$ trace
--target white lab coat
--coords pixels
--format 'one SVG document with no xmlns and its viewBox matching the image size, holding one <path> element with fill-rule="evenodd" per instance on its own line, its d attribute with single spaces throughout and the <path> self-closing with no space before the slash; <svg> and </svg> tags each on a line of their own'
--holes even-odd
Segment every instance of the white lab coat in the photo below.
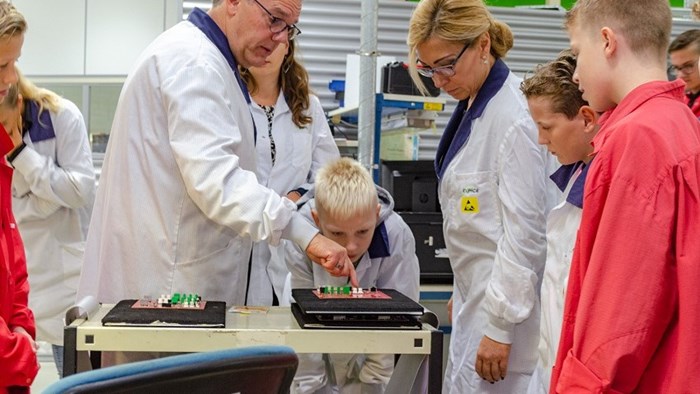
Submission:
<svg viewBox="0 0 700 394">
<path fill-rule="evenodd" d="M 268 134 L 268 119 L 263 109 L 253 101 L 251 105 L 251 112 L 258 131 L 256 147 L 258 158 L 257 176 L 259 183 L 273 190 L 283 197 L 290 191 L 300 187 L 309 190 L 319 169 L 324 165 L 340 157 L 339 151 L 335 143 L 319 100 L 311 94 L 308 113 L 312 120 L 310 124 L 302 128 L 297 127 L 292 120 L 292 113 L 281 91 L 274 108 L 275 108 L 272 126 L 272 133 L 276 148 L 276 162 L 272 166 L 270 142 Z M 288 271 L 282 259 L 271 259 L 270 248 L 276 247 L 263 242 L 254 244 L 247 301 L 247 305 L 272 305 L 272 295 L 273 289 L 279 300 L 282 295 Z"/>
<path fill-rule="evenodd" d="M 393 211 L 393 199 L 384 189 L 377 187 L 381 206 L 379 222 L 384 224 L 388 238 L 389 256 L 372 258 L 366 252 L 356 267 L 357 278 L 362 288 L 378 287 L 396 289 L 415 301 L 419 299 L 419 266 L 415 250 L 415 240 L 410 229 L 400 216 Z M 393 371 L 394 356 L 382 354 L 331 354 L 330 359 L 333 366 L 338 387 L 343 394 L 366 392 L 382 392 Z M 298 247 L 285 241 L 287 264 L 291 273 L 292 288 L 314 288 L 327 285 L 342 286 L 347 284 L 347 278 L 333 277 L 310 261 Z M 300 355 L 300 363 L 292 387 L 292 393 L 320 393 L 333 392 L 320 354 Z M 314 202 L 312 200 L 301 208 L 301 212 L 311 220 L 310 212 Z"/>
<path fill-rule="evenodd" d="M 574 248 L 582 213 L 582 209 L 570 203 L 565 198 L 548 214 L 547 225 L 547 258 L 543 278 L 541 292 L 541 308 L 540 333 L 537 364 L 527 391 L 531 394 L 540 393 L 545 394 L 549 393 L 551 373 L 557 353 L 562 324 L 565 295 Z M 573 185 L 581 174 L 581 167 L 579 166 L 569 181 L 564 192 L 564 196 L 568 196 Z"/>
<path fill-rule="evenodd" d="M 190 21 L 183 21 L 159 36 L 141 55 L 126 80 L 118 103 L 107 149 L 86 248 L 85 263 L 78 296 L 93 294 L 102 302 L 116 302 L 122 299 L 178 292 L 196 292 L 206 299 L 242 305 L 246 294 L 247 269 L 253 240 L 277 243 L 282 236 L 306 247 L 317 231 L 296 213 L 295 204 L 257 182 L 253 123 L 246 99 L 227 60 L 207 36 Z"/>
<path fill-rule="evenodd" d="M 37 339 L 56 345 L 63 345 L 64 312 L 74 303 L 82 262 L 85 240 L 95 195 L 95 177 L 87 131 L 81 112 L 72 102 L 61 98 L 59 112 L 49 112 L 55 137 L 33 141 L 29 133 L 24 134 L 25 149 L 13 160 L 12 198 L 13 210 L 25 247 L 30 288 L 29 303 L 36 319 Z"/>
<path fill-rule="evenodd" d="M 444 219 L 443 227 L 447 250 L 454 274 L 452 329 L 443 393 L 524 393 L 536 362 L 539 314 L 539 279 L 545 263 L 545 220 L 548 202 L 545 190 L 547 158 L 546 151 L 537 144 L 537 129 L 528 112 L 526 101 L 519 90 L 520 79 L 509 72 L 504 84 L 486 106 L 481 117 L 474 120 L 469 139 L 449 164 L 439 184 L 439 197 Z M 498 342 L 512 343 L 506 379 L 492 384 L 479 377 L 474 370 L 477 349 L 484 335 Z M 463 206 L 467 201 L 478 202 L 478 209 L 469 212 Z"/>
</svg>

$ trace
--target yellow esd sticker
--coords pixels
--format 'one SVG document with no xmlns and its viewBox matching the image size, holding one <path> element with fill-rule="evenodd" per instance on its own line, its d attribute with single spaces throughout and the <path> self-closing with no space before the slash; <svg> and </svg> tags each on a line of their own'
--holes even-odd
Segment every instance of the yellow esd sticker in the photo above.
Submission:
<svg viewBox="0 0 700 394">
<path fill-rule="evenodd" d="M 474 196 L 462 196 L 460 204 L 460 211 L 463 213 L 479 213 L 479 206 L 478 197 Z"/>
<path fill-rule="evenodd" d="M 424 109 L 430 111 L 441 111 L 445 108 L 444 107 L 442 103 L 439 103 L 425 102 L 423 108 Z"/>
</svg>

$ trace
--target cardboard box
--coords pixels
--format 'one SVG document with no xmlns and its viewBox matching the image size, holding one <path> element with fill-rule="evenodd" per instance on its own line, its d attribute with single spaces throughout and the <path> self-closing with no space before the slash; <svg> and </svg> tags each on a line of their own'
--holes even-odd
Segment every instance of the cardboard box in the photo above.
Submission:
<svg viewBox="0 0 700 394">
<path fill-rule="evenodd" d="M 380 146 L 380 159 L 389 161 L 408 160 L 420 160 L 422 138 L 427 135 L 435 135 L 438 131 L 433 128 L 426 129 L 424 128 L 404 127 L 404 128 L 382 131 Z"/>
</svg>

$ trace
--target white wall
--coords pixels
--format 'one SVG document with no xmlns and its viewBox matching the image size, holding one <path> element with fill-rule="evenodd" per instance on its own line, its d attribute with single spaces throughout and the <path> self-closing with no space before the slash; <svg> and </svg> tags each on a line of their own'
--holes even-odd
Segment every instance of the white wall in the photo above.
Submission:
<svg viewBox="0 0 700 394">
<path fill-rule="evenodd" d="M 13 4 L 24 14 L 29 26 L 19 66 L 27 76 L 123 76 L 127 74 L 137 57 L 156 36 L 180 20 L 182 13 L 182 0 L 14 0 Z"/>
</svg>

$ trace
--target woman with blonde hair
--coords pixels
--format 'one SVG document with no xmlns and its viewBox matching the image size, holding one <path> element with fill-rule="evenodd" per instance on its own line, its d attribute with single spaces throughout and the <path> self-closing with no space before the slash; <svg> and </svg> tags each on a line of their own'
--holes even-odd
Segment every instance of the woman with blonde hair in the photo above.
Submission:
<svg viewBox="0 0 700 394">
<path fill-rule="evenodd" d="M 410 72 L 418 86 L 423 86 L 418 75 L 431 77 L 435 85 L 459 101 L 439 143 L 435 166 L 439 181 L 438 192 L 444 219 L 443 228 L 448 254 L 454 273 L 451 319 L 453 327 L 443 393 L 521 393 L 526 391 L 537 357 L 539 310 L 539 284 L 545 260 L 545 220 L 549 201 L 546 197 L 546 151 L 537 144 L 537 129 L 528 112 L 527 102 L 519 90 L 521 80 L 510 71 L 502 59 L 513 45 L 513 34 L 507 25 L 494 19 L 481 0 L 423 0 L 417 6 L 411 18 L 408 36 Z"/>
<path fill-rule="evenodd" d="M 0 229 L 0 305 L 0 372 L 0 393 L 16 393 L 29 392 L 29 388 L 37 374 L 39 365 L 36 355 L 35 324 L 33 315 L 28 306 L 29 286 L 23 244 L 12 213 L 11 186 L 13 171 L 4 158 L 16 148 L 11 137 L 15 131 L 0 127 Z M 27 24 L 24 18 L 9 1 L 0 1 L 0 103 L 4 101 L 12 85 L 16 83 L 18 78 L 15 64 L 20 55 Z"/>
<path fill-rule="evenodd" d="M 316 174 L 323 165 L 340 157 L 339 152 L 327 123 L 326 118 L 318 98 L 310 92 L 307 72 L 295 57 L 296 42 L 292 40 L 279 45 L 266 60 L 265 65 L 241 70 L 241 74 L 249 89 L 252 98 L 250 107 L 256 127 L 257 177 L 261 184 L 296 202 L 301 198 L 307 199 Z M 271 248 L 277 249 L 264 241 L 254 246 L 250 267 L 247 300 L 247 305 L 277 305 L 281 299 L 288 271 L 279 259 L 271 259 Z"/>
<path fill-rule="evenodd" d="M 12 203 L 19 230 L 25 243 L 30 287 L 29 305 L 35 314 L 38 339 L 51 344 L 58 373 L 62 376 L 63 364 L 63 314 L 75 301 L 86 237 L 95 193 L 95 177 L 87 131 L 81 112 L 73 103 L 48 90 L 36 86 L 18 72 L 18 82 L 11 86 L 6 97 L 0 105 L 0 121 L 10 132 L 16 148 L 6 157 L 14 169 L 12 184 Z"/>
</svg>

